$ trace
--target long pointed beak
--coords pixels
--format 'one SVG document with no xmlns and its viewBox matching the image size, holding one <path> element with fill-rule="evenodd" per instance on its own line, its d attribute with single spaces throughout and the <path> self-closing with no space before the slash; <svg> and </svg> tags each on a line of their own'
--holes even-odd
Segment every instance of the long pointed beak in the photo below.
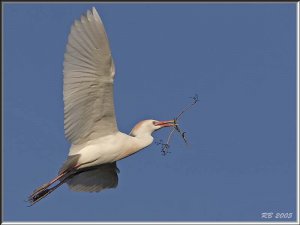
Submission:
<svg viewBox="0 0 300 225">
<path fill-rule="evenodd" d="M 175 120 L 169 120 L 167 121 L 160 121 L 154 124 L 156 126 L 166 127 L 175 126 L 176 124 L 175 125 Z"/>
</svg>

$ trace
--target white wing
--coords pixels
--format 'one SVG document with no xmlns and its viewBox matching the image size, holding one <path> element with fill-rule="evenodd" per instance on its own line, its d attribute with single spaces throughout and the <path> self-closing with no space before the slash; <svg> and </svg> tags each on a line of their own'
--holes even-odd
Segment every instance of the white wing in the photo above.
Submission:
<svg viewBox="0 0 300 225">
<path fill-rule="evenodd" d="M 118 184 L 118 176 L 117 174 L 119 171 L 116 165 L 116 162 L 113 163 L 103 164 L 94 168 L 89 168 L 88 170 L 75 174 L 74 176 L 67 180 L 67 183 L 70 189 L 76 192 L 98 192 L 103 190 L 104 189 L 112 188 L 116 188 Z"/>
<path fill-rule="evenodd" d="M 66 138 L 73 144 L 78 144 L 87 140 L 107 135 L 115 132 L 118 130 L 115 117 L 113 97 L 113 83 L 115 71 L 114 65 L 105 29 L 101 20 L 94 6 L 92 12 L 88 10 L 86 16 L 82 16 L 80 21 L 76 21 L 72 26 L 68 39 L 64 61 L 64 125 Z"/>
</svg>

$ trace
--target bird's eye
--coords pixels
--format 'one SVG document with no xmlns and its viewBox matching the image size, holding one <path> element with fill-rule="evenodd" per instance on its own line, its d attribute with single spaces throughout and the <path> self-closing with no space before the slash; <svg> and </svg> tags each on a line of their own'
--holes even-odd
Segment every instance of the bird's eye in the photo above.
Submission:
<svg viewBox="0 0 300 225">
<path fill-rule="evenodd" d="M 156 125 L 157 122 L 155 121 L 153 121 L 153 125 Z"/>
</svg>

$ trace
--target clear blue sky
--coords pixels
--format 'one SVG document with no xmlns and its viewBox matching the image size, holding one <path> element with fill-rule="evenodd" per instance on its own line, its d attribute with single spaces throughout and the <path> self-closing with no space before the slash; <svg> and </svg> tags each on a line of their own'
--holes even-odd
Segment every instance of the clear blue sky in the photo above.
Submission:
<svg viewBox="0 0 300 225">
<path fill-rule="evenodd" d="M 296 4 L 132 4 L 4 4 L 4 53 L 4 221 L 261 221 L 262 212 L 293 213 L 291 220 L 296 220 Z M 190 99 L 188 98 L 198 92 L 200 103 L 182 117 L 181 126 L 187 133 L 190 144 L 188 148 L 177 135 L 171 143 L 171 154 L 162 157 L 159 146 L 154 144 L 141 152 L 118 163 L 120 171 L 118 188 L 98 193 L 72 193 L 65 185 L 34 206 L 29 208 L 24 201 L 33 189 L 54 177 L 68 153 L 69 143 L 65 140 L 63 127 L 62 72 L 63 57 L 71 23 L 93 6 L 97 8 L 105 25 L 116 66 L 115 93 L 116 112 L 119 129 L 128 133 L 137 121 L 151 118 L 159 120 L 172 119 Z M 167 137 L 168 129 L 154 134 L 156 140 Z"/>
</svg>

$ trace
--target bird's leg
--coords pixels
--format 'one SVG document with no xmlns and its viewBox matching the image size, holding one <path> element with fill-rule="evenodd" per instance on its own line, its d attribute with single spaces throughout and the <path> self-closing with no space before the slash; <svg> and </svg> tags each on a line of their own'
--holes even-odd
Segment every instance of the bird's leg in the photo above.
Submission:
<svg viewBox="0 0 300 225">
<path fill-rule="evenodd" d="M 39 201 L 44 198 L 52 192 L 63 184 L 65 183 L 69 176 L 67 177 L 63 180 L 54 186 L 54 187 L 47 189 L 40 190 L 39 192 L 32 196 L 30 196 L 28 200 L 30 203 L 29 207 L 33 205 Z"/>
<path fill-rule="evenodd" d="M 30 199 L 35 197 L 36 196 L 37 196 L 47 189 L 50 186 L 57 181 L 62 177 L 72 170 L 77 168 L 81 165 L 80 164 L 75 166 L 70 169 L 68 169 L 63 172 L 52 180 L 45 184 L 44 184 L 33 191 L 33 192 L 29 197 L 29 202 L 30 200 Z"/>
<path fill-rule="evenodd" d="M 35 196 L 39 195 L 41 193 L 50 186 L 66 174 L 69 171 L 66 171 L 60 174 L 60 175 L 56 177 L 52 180 L 45 184 L 44 184 L 33 191 L 33 192 L 29 197 L 29 199 L 34 197 Z"/>
</svg>

